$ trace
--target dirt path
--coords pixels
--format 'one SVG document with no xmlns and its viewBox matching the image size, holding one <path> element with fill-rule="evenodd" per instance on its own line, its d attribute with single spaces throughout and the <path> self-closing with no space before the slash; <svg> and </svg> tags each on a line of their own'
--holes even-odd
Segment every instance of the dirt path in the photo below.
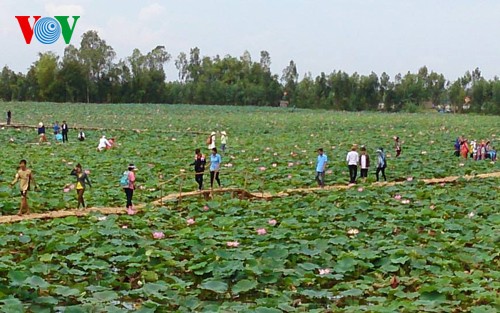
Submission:
<svg viewBox="0 0 500 313">
<path fill-rule="evenodd" d="M 215 194 L 219 194 L 230 193 L 234 196 L 243 199 L 252 199 L 269 200 L 286 197 L 292 194 L 305 194 L 328 190 L 342 190 L 357 186 L 343 185 L 329 185 L 322 189 L 318 187 L 308 188 L 301 188 L 289 189 L 273 194 L 266 192 L 250 192 L 240 188 L 223 188 L 211 190 L 196 191 L 190 192 L 169 194 L 162 198 L 153 202 L 152 205 L 160 205 L 165 202 L 182 200 L 187 197 L 204 197 L 208 199 Z M 20 216 L 14 215 L 0 216 L 0 224 L 7 223 L 12 223 L 26 220 L 37 219 L 49 219 L 60 218 L 70 216 L 85 216 L 92 212 L 100 212 L 105 215 L 110 214 L 127 214 L 126 208 L 116 208 L 108 207 L 106 208 L 89 208 L 85 210 L 61 210 L 42 213 L 36 213 Z M 441 178 L 421 179 L 422 183 L 429 184 L 450 183 L 462 179 L 469 180 L 473 179 L 496 178 L 500 177 L 500 172 L 495 172 L 483 174 L 460 176 L 452 176 Z M 406 181 L 398 181 L 396 182 L 378 182 L 371 184 L 374 186 L 392 186 L 406 183 Z M 135 209 L 141 209 L 145 205 L 138 205 Z"/>
</svg>

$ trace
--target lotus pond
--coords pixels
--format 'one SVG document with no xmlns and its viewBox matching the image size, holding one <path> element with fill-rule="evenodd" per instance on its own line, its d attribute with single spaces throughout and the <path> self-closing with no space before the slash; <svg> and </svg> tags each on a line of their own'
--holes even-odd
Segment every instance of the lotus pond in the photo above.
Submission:
<svg viewBox="0 0 500 313">
<path fill-rule="evenodd" d="M 499 178 L 489 178 L 426 186 L 418 179 L 493 172 L 499 171 L 498 163 L 468 161 L 453 156 L 453 143 L 458 134 L 473 139 L 491 139 L 498 147 L 499 127 L 498 118 L 470 115 L 353 113 L 265 108 L 170 105 L 108 105 L 29 103 L 0 103 L 0 110 L 13 112 L 13 122 L 34 125 L 41 121 L 49 128 L 54 121 L 66 120 L 70 127 L 70 144 L 37 144 L 36 130 L 31 128 L 3 128 L 0 132 L 3 147 L 0 174 L 0 210 L 3 215 L 16 213 L 18 203 L 18 190 L 7 188 L 20 159 L 25 158 L 35 173 L 41 192 L 31 192 L 29 201 L 35 213 L 76 207 L 76 195 L 63 189 L 74 180 L 69 174 L 76 162 L 89 170 L 93 186 L 84 196 L 89 206 L 124 206 L 124 196 L 119 186 L 119 177 L 129 162 L 136 163 L 139 188 L 134 197 L 135 202 L 146 204 L 169 193 L 195 190 L 196 184 L 190 174 L 193 150 L 199 147 L 206 151 L 205 139 L 209 132 L 225 130 L 228 134 L 228 150 L 223 155 L 222 184 L 226 187 L 244 187 L 249 190 L 275 193 L 290 188 L 315 186 L 314 173 L 315 150 L 322 146 L 330 159 L 326 184 L 346 184 L 348 179 L 345 156 L 352 143 L 365 144 L 374 161 L 376 148 L 383 147 L 393 155 L 393 136 L 400 136 L 403 143 L 403 157 L 388 156 L 387 180 L 405 182 L 394 186 L 374 186 L 372 169 L 368 182 L 347 190 L 327 191 L 295 195 L 271 201 L 236 200 L 228 194 L 218 195 L 208 201 L 202 198 L 187 198 L 158 207 L 148 205 L 137 215 L 93 215 L 49 220 L 34 220 L 0 226 L 0 311 L 9 312 L 497 312 L 500 283 L 500 220 L 498 202 Z M 95 149 L 102 134 L 117 138 L 118 148 L 98 153 Z M 87 141 L 76 141 L 77 127 L 97 127 L 105 130 L 86 130 Z"/>
</svg>

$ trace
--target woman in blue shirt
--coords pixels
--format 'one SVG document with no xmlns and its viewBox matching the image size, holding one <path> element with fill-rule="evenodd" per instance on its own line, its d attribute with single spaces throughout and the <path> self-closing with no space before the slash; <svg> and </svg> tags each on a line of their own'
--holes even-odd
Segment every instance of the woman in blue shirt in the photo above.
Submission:
<svg viewBox="0 0 500 313">
<path fill-rule="evenodd" d="M 222 160 L 220 154 L 217 153 L 217 148 L 213 148 L 212 150 L 212 154 L 210 156 L 210 180 L 211 188 L 213 188 L 214 177 L 217 182 L 220 188 L 222 186 L 221 185 L 219 177 L 219 173 L 220 165 Z"/>
</svg>

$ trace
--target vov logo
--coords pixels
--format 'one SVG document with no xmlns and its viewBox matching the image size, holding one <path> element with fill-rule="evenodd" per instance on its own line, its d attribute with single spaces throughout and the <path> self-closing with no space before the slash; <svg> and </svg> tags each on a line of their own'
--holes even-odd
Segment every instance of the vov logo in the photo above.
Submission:
<svg viewBox="0 0 500 313">
<path fill-rule="evenodd" d="M 59 16 L 49 17 L 33 16 L 34 20 L 33 26 L 29 23 L 30 16 L 15 16 L 18 21 L 24 37 L 26 44 L 30 44 L 34 33 L 34 35 L 38 41 L 43 44 L 52 44 L 59 40 L 61 33 L 66 44 L 69 44 L 78 19 L 81 17 L 79 16 L 73 16 L 73 25 L 70 27 L 68 20 L 69 16 Z"/>
</svg>

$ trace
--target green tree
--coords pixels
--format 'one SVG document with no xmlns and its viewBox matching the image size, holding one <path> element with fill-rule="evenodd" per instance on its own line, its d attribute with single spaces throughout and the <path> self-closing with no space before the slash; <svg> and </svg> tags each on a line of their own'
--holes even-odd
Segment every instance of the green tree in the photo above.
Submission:
<svg viewBox="0 0 500 313">
<path fill-rule="evenodd" d="M 58 72 L 58 59 L 59 57 L 52 52 L 47 52 L 43 53 L 39 53 L 39 60 L 34 63 L 37 82 L 39 87 L 39 101 L 49 101 L 54 100 L 55 96 L 58 93 L 55 92 L 57 84 L 56 76 Z"/>
<path fill-rule="evenodd" d="M 116 54 L 111 46 L 107 45 L 106 41 L 100 38 L 96 31 L 91 30 L 84 33 L 80 44 L 79 54 L 80 60 L 83 65 L 86 77 L 86 97 L 87 102 L 93 101 L 98 102 L 103 101 L 97 97 L 98 93 L 97 87 L 98 83 L 112 67 L 112 62 Z"/>
</svg>

